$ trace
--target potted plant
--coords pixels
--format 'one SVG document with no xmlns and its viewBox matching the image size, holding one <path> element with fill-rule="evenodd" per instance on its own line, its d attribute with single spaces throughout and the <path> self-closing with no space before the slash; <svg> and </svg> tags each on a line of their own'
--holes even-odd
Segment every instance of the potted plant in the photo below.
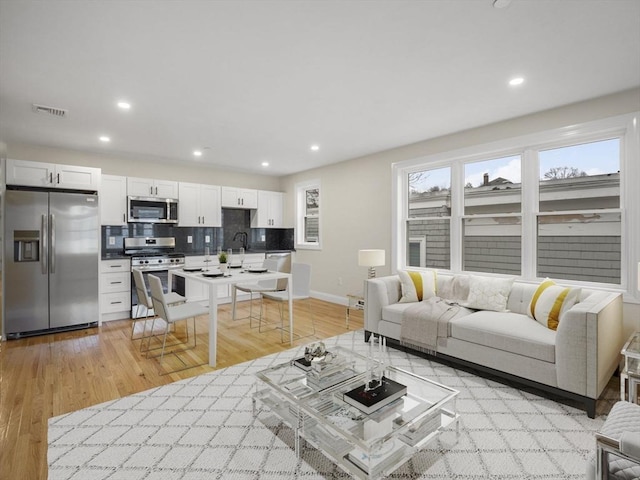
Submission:
<svg viewBox="0 0 640 480">
<path fill-rule="evenodd" d="M 220 252 L 218 255 L 219 264 L 219 268 L 222 273 L 226 273 L 227 265 L 227 256 L 226 252 Z"/>
</svg>

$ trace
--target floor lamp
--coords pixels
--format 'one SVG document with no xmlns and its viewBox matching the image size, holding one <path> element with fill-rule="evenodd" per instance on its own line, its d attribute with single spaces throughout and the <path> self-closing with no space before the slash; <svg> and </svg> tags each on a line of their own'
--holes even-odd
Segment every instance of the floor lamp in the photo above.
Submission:
<svg viewBox="0 0 640 480">
<path fill-rule="evenodd" d="M 358 262 L 359 266 L 363 266 L 368 267 L 368 279 L 375 278 L 376 274 L 375 267 L 385 265 L 385 250 L 377 249 L 366 249 L 358 251 Z"/>
</svg>

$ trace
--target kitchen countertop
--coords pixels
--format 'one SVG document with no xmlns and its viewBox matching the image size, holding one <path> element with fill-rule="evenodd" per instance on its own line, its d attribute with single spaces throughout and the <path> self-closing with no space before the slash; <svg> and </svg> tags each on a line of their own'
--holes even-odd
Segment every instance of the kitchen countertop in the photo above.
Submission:
<svg viewBox="0 0 640 480">
<path fill-rule="evenodd" d="M 109 260 L 130 259 L 132 255 L 127 255 L 122 252 L 110 252 L 106 253 L 102 253 L 101 260 Z M 278 250 L 256 249 L 252 249 L 244 252 L 247 254 L 273 254 L 290 253 L 296 250 Z M 203 256 L 205 252 L 196 253 L 191 252 L 183 254 L 186 256 Z M 183 253 L 178 251 L 172 253 Z M 235 250 L 234 253 L 238 253 Z"/>
</svg>

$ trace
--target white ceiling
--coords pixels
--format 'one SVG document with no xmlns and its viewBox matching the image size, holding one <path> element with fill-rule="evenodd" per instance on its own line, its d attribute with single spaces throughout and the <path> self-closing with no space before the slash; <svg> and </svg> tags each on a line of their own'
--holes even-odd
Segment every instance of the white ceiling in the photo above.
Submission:
<svg viewBox="0 0 640 480">
<path fill-rule="evenodd" d="M 506 9 L 493 8 L 491 0 L 400 0 L 130 1 L 0 1 L 0 141 L 16 142 L 201 164 L 276 175 L 289 174 L 446 134 L 639 86 L 640 82 L 640 0 L 513 0 Z M 68 118 L 62 119 L 31 112 L 32 102 L 69 110 Z M 515 75 L 525 76 L 525 83 L 516 89 L 506 84 Z M 115 107 L 120 98 L 130 101 L 133 107 L 126 113 Z M 199 160 L 193 157 L 192 150 L 209 146 Z M 98 141 L 100 134 L 112 137 L 108 145 Z M 318 153 L 309 151 L 313 143 L 320 145 Z M 261 167 L 262 160 L 271 162 L 268 168 Z"/>
</svg>

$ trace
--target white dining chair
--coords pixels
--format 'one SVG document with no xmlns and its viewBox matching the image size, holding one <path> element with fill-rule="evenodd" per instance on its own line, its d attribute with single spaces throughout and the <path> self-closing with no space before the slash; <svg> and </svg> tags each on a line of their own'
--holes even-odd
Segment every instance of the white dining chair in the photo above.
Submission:
<svg viewBox="0 0 640 480">
<path fill-rule="evenodd" d="M 260 316 L 262 311 L 262 298 L 260 294 L 266 292 L 273 292 L 286 288 L 286 279 L 273 279 L 269 280 L 260 280 L 250 283 L 241 283 L 233 285 L 232 296 L 232 320 L 241 320 L 249 318 L 250 322 L 250 327 L 253 328 L 252 322 L 254 319 L 259 321 L 259 316 L 254 316 L 253 312 L 254 294 L 260 299 Z M 249 315 L 244 317 L 236 317 L 237 295 L 238 291 L 250 294 L 249 303 Z M 269 271 L 279 271 L 280 263 L 277 258 L 266 258 L 261 266 Z M 281 280 L 285 281 L 284 285 Z"/>
<path fill-rule="evenodd" d="M 153 304 L 148 292 L 142 271 L 134 268 L 132 271 L 134 279 L 134 283 L 138 300 L 134 317 L 132 324 L 131 335 L 131 339 L 135 340 L 147 338 L 146 329 L 148 320 L 152 319 L 154 315 Z M 169 292 L 164 294 L 167 305 L 173 305 L 186 302 L 186 298 L 175 292 Z M 143 320 L 143 327 L 142 336 L 134 338 L 136 323 Z M 140 318 L 141 308 L 145 308 L 145 316 Z M 144 341 L 142 341 L 140 347 L 142 352 Z M 153 328 L 149 334 L 153 336 Z"/>
<path fill-rule="evenodd" d="M 293 301 L 306 300 L 308 306 L 312 329 L 311 333 L 304 335 L 295 334 L 299 337 L 313 336 L 316 332 L 313 311 L 311 307 L 310 298 L 311 264 L 293 263 L 291 267 L 291 284 L 288 283 L 286 291 L 266 292 L 262 292 L 261 297 L 271 301 L 278 302 L 280 318 L 280 326 L 275 328 L 281 329 L 281 341 L 284 342 L 284 333 L 289 327 L 285 326 L 284 309 L 289 299 L 288 289 L 292 287 L 292 297 Z M 265 314 L 260 316 L 259 325 L 259 331 L 262 332 L 263 317 L 266 317 L 266 305 L 265 308 Z M 288 313 L 292 315 L 293 311 Z"/>
<path fill-rule="evenodd" d="M 166 341 L 170 326 L 181 320 L 193 319 L 193 327 L 194 343 L 192 349 L 197 345 L 196 326 L 196 317 L 209 314 L 208 308 L 196 303 L 184 303 L 173 305 L 168 304 L 163 291 L 161 281 L 159 278 L 153 275 L 148 276 L 151 289 L 151 297 L 154 310 L 156 315 L 153 319 L 152 324 L 152 332 L 156 319 L 160 318 L 164 320 L 165 324 L 165 329 L 164 336 L 160 358 L 161 363 L 165 353 Z M 188 327 L 188 322 L 185 322 L 185 328 L 187 335 L 187 343 L 189 342 Z"/>
</svg>

